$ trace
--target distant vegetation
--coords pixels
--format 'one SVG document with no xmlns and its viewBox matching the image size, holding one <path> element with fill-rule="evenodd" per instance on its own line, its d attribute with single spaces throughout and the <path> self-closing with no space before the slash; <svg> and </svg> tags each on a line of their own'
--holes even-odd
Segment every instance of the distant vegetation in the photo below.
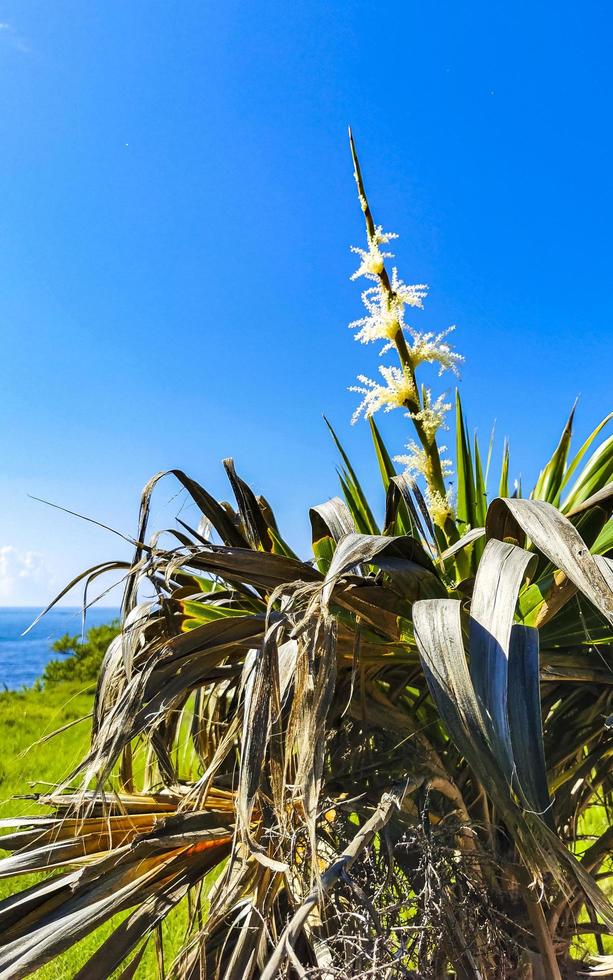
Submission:
<svg viewBox="0 0 613 980">
<path fill-rule="evenodd" d="M 66 634 L 52 644 L 53 651 L 62 654 L 62 659 L 55 658 L 49 661 L 44 670 L 41 681 L 47 685 L 62 682 L 95 682 L 101 666 L 104 655 L 111 641 L 119 631 L 119 621 L 116 620 L 110 623 L 92 627 L 87 632 L 84 643 L 79 636 Z"/>
</svg>

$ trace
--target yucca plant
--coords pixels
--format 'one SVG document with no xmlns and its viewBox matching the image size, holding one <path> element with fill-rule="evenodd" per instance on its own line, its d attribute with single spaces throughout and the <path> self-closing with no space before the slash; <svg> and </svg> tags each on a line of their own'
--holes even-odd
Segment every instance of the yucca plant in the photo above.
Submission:
<svg viewBox="0 0 613 980">
<path fill-rule="evenodd" d="M 495 500 L 486 500 L 492 448 L 484 471 L 477 439 L 471 446 L 459 396 L 455 408 L 455 477 L 438 441 L 451 405 L 417 382 L 428 363 L 455 372 L 461 360 L 442 334 L 420 334 L 405 324 L 406 307 L 421 307 L 427 288 L 403 284 L 380 248 L 391 239 L 373 221 L 352 142 L 356 181 L 368 239 L 357 274 L 372 283 L 363 295 L 367 316 L 353 324 L 360 342 L 383 341 L 398 363 L 380 368 L 383 385 L 361 376 L 358 416 L 367 416 L 384 488 L 385 518 L 380 524 L 337 437 L 342 495 L 310 509 L 314 557 L 301 561 L 281 535 L 270 506 L 238 476 L 230 459 L 224 463 L 236 504 L 218 501 L 183 472 L 171 471 L 200 511 L 199 524 L 149 536 L 149 507 L 159 473 L 144 490 L 133 563 L 108 563 L 84 574 L 87 584 L 114 567 L 126 574 L 121 634 L 110 646 L 98 678 L 90 752 L 62 786 L 38 796 L 38 813 L 8 822 L 1 876 L 49 871 L 38 883 L 0 903 L 0 978 L 24 977 L 115 916 L 115 929 L 78 974 L 79 980 L 137 975 L 150 937 L 164 947 L 164 920 L 181 902 L 187 909 L 178 955 L 159 959 L 161 974 L 172 978 L 375 977 L 567 977 L 579 970 L 613 974 L 607 943 L 613 912 L 606 895 L 613 835 L 606 825 L 612 802 L 613 437 L 596 444 L 609 415 L 574 455 L 570 454 L 573 414 L 529 498 L 508 490 L 509 454 L 505 447 Z M 379 408 L 405 411 L 417 438 L 393 461 L 372 417 Z"/>
</svg>

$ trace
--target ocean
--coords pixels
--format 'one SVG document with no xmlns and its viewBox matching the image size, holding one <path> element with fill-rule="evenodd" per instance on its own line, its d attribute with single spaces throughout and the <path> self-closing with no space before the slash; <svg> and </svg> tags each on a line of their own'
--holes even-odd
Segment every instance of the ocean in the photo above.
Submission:
<svg viewBox="0 0 613 980">
<path fill-rule="evenodd" d="M 57 607 L 49 611 L 36 626 L 24 638 L 23 633 L 41 611 L 37 608 L 15 607 L 0 607 L 0 689 L 17 689 L 23 686 L 30 686 L 41 674 L 47 662 L 51 659 L 63 656 L 52 651 L 52 643 L 65 634 L 81 635 L 81 609 L 77 607 Z M 93 607 L 87 611 L 86 628 L 108 623 L 119 616 L 119 610 L 115 608 Z"/>
</svg>

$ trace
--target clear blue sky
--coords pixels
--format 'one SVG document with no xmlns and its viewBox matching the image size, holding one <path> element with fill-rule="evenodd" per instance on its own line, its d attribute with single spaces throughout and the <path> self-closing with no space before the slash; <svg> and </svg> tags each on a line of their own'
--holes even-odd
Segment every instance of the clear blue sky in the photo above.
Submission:
<svg viewBox="0 0 613 980">
<path fill-rule="evenodd" d="M 0 603 L 38 604 L 86 564 L 126 553 L 119 540 L 30 500 L 28 494 L 45 497 L 127 531 L 135 530 L 139 490 L 156 469 L 181 466 L 218 494 L 228 494 L 219 460 L 233 454 L 240 473 L 275 504 L 283 531 L 304 550 L 308 539 L 307 507 L 336 493 L 335 456 L 320 417 L 323 411 L 334 421 L 372 487 L 376 486 L 366 426 L 348 426 L 356 397 L 345 390 L 359 372 L 376 371 L 377 350 L 355 344 L 346 326 L 361 310 L 349 247 L 363 237 L 346 140 L 347 123 L 353 126 L 377 222 L 401 234 L 396 250 L 399 272 L 407 281 L 430 283 L 430 298 L 415 322 L 422 330 L 456 324 L 455 345 L 467 357 L 461 387 L 471 426 L 486 436 L 495 417 L 498 435 L 511 438 L 513 474 L 529 483 L 552 446 L 575 395 L 581 395 L 578 434 L 583 436 L 611 407 L 613 177 L 611 49 L 613 9 L 607 0 L 582 2 L 323 2 L 104 0 L 13 0 L 0 6 L 1 358 Z M 159 497 L 158 519 L 169 522 L 183 502 L 169 482 Z M 392 420 L 384 428 L 394 449 L 401 451 L 402 431 Z"/>
</svg>

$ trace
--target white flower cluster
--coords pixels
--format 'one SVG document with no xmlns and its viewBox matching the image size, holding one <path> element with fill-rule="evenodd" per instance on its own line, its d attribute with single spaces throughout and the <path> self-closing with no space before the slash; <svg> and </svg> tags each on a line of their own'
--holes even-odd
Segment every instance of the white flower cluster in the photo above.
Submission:
<svg viewBox="0 0 613 980">
<path fill-rule="evenodd" d="M 384 233 L 382 227 L 378 226 L 373 237 L 369 238 L 368 251 L 355 246 L 351 246 L 351 251 L 359 255 L 361 259 L 361 263 L 358 269 L 352 274 L 351 279 L 354 280 L 362 276 L 375 281 L 384 270 L 384 259 L 393 257 L 392 253 L 381 251 L 379 246 L 399 237 L 394 233 Z"/>
<path fill-rule="evenodd" d="M 455 352 L 443 339 L 456 328 L 452 326 L 438 334 L 430 333 L 421 334 L 408 327 L 412 340 L 409 346 L 409 351 L 414 366 L 426 362 L 439 364 L 439 376 L 447 369 L 459 376 L 458 365 L 464 360 L 463 356 Z"/>
<path fill-rule="evenodd" d="M 426 478 L 425 494 L 429 512 L 434 523 L 442 526 L 445 520 L 453 511 L 452 489 L 450 488 L 445 495 L 432 486 L 431 482 L 428 478 L 429 458 L 426 450 L 417 445 L 413 440 L 407 444 L 407 453 L 395 456 L 393 460 L 405 466 L 405 471 L 412 475 L 420 475 Z M 452 472 L 452 463 L 450 459 L 441 457 L 440 461 L 443 479 L 449 477 Z M 446 452 L 447 446 L 440 446 L 440 453 Z"/>
<path fill-rule="evenodd" d="M 351 247 L 361 258 L 361 264 L 351 278 L 364 277 L 376 283 L 361 294 L 367 315 L 352 322 L 349 326 L 356 331 L 356 340 L 365 344 L 380 340 L 385 342 L 381 354 L 393 349 L 399 332 L 409 340 L 407 346 L 413 369 L 420 363 L 435 363 L 439 365 L 439 374 L 448 369 L 458 375 L 458 365 L 464 360 L 445 341 L 453 326 L 440 333 L 419 333 L 404 322 L 405 307 L 421 308 L 428 289 L 425 284 L 408 285 L 401 280 L 394 266 L 389 284 L 383 275 L 385 258 L 392 258 L 391 253 L 382 252 L 380 246 L 397 237 L 394 233 L 385 233 L 379 225 L 373 236 L 369 237 L 368 250 Z M 380 368 L 388 384 L 384 387 L 360 375 L 361 387 L 355 386 L 350 389 L 366 396 L 353 417 L 353 422 L 362 415 L 369 417 L 382 407 L 388 410 L 402 404 L 397 395 L 398 391 L 409 389 L 409 397 L 415 397 L 414 385 L 405 373 L 395 368 Z M 440 426 L 442 416 L 447 409 L 443 400 L 439 398 L 434 404 L 424 405 L 423 412 L 410 416 L 421 420 L 433 435 Z"/>
<path fill-rule="evenodd" d="M 445 496 L 438 491 L 428 486 L 426 489 L 426 498 L 429 511 L 433 521 L 437 525 L 442 526 L 447 518 L 454 513 L 454 506 L 451 489 L 448 490 Z"/>
<path fill-rule="evenodd" d="M 352 417 L 352 425 L 356 422 L 362 414 L 368 418 L 381 408 L 388 412 L 397 407 L 401 407 L 408 401 L 414 401 L 417 395 L 414 383 L 410 372 L 394 367 L 379 366 L 379 371 L 385 382 L 384 386 L 363 375 L 359 375 L 357 380 L 363 383 L 359 386 L 351 386 L 349 390 L 364 395 L 363 399 Z"/>
<path fill-rule="evenodd" d="M 382 253 L 379 248 L 379 242 L 384 243 L 397 236 L 391 233 L 384 233 L 378 227 L 375 239 L 370 241 L 368 252 L 352 246 L 352 250 L 361 256 L 361 264 L 351 278 L 355 279 L 362 276 L 376 282 L 375 286 L 370 287 L 362 293 L 362 299 L 368 315 L 351 323 L 349 328 L 358 329 L 356 339 L 365 344 L 382 339 L 387 342 L 381 353 L 393 346 L 392 342 L 398 332 L 407 328 L 404 322 L 404 306 L 422 308 L 427 289 L 425 284 L 411 285 L 406 284 L 398 277 L 397 268 L 392 268 L 391 295 L 380 280 L 385 258 L 393 257 L 391 253 Z"/>
<path fill-rule="evenodd" d="M 451 404 L 445 401 L 445 394 L 438 396 L 433 403 L 430 389 L 424 387 L 423 392 L 423 405 L 420 411 L 407 413 L 409 418 L 420 422 L 429 443 L 432 443 L 438 430 L 442 428 L 447 430 L 448 426 L 445 423 L 445 417 L 447 413 L 451 408 Z"/>
<path fill-rule="evenodd" d="M 348 390 L 361 394 L 362 400 L 352 417 L 353 424 L 361 417 L 369 418 L 381 409 L 388 412 L 397 407 L 408 409 L 406 414 L 418 427 L 421 446 L 414 441 L 409 442 L 406 453 L 394 458 L 411 474 L 423 477 L 426 485 L 426 499 L 433 521 L 441 527 L 453 512 L 451 491 L 446 492 L 441 482 L 451 476 L 452 464 L 448 458 L 440 458 L 440 472 L 432 473 L 433 459 L 437 456 L 436 437 L 438 431 L 447 428 L 445 417 L 451 407 L 443 394 L 433 399 L 430 389 L 422 388 L 421 399 L 416 387 L 415 370 L 419 364 L 428 363 L 439 366 L 439 375 L 447 370 L 457 375 L 462 356 L 455 352 L 446 340 L 453 327 L 438 333 L 419 333 L 405 322 L 405 307 L 422 309 L 428 288 L 425 284 L 409 285 L 400 280 L 396 267 L 389 278 L 385 269 L 385 260 L 394 257 L 380 248 L 397 236 L 372 225 L 366 199 L 358 175 L 357 180 L 361 206 L 366 216 L 369 249 L 351 248 L 360 258 L 360 265 L 350 279 L 366 278 L 374 283 L 361 293 L 366 315 L 350 323 L 358 341 L 364 344 L 383 340 L 381 355 L 396 348 L 402 367 L 379 366 L 383 384 L 362 375 L 357 376 L 359 383 Z"/>
<path fill-rule="evenodd" d="M 412 475 L 421 475 L 427 477 L 429 470 L 429 457 L 425 449 L 424 449 L 411 440 L 406 447 L 408 453 L 401 455 L 394 456 L 394 461 L 398 462 L 404 465 L 406 471 Z M 446 458 L 441 458 L 440 462 L 442 474 L 444 478 L 450 476 L 452 472 L 452 461 Z M 447 446 L 440 446 L 441 454 L 447 450 Z"/>
</svg>

